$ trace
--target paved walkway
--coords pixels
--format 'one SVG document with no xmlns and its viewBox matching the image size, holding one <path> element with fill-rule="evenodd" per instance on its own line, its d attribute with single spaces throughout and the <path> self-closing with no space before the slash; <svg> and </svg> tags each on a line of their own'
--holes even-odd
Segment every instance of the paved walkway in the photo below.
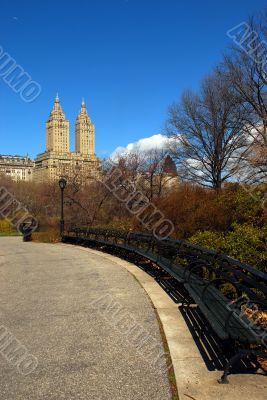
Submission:
<svg viewBox="0 0 267 400">
<path fill-rule="evenodd" d="M 142 288 L 129 272 L 110 260 L 104 258 L 97 254 L 91 254 L 78 248 L 68 246 L 32 243 L 23 243 L 21 238 L 0 238 L 0 400 L 54 400 L 67 399 L 118 400 L 122 399 L 151 400 L 167 400 L 171 398 L 165 365 L 158 356 L 163 349 L 157 320 L 150 301 Z M 17 344 L 17 354 L 13 353 L 13 358 L 8 348 L 7 335 L 12 339 L 10 346 Z M 140 338 L 148 340 L 143 344 Z M 39 363 L 34 370 L 36 359 Z"/>
</svg>

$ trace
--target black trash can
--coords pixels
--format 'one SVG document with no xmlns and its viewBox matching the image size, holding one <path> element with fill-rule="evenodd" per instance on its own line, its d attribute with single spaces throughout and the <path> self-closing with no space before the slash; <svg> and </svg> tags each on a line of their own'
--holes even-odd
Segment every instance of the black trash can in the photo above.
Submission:
<svg viewBox="0 0 267 400">
<path fill-rule="evenodd" d="M 19 229 L 23 236 L 23 240 L 24 242 L 28 242 L 32 240 L 32 222 L 24 222 L 20 224 Z"/>
</svg>

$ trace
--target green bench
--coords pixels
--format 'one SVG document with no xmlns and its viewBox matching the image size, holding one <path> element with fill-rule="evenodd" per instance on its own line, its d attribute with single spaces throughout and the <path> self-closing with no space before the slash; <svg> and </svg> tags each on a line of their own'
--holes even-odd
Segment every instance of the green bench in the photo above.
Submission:
<svg viewBox="0 0 267 400">
<path fill-rule="evenodd" d="M 266 358 L 267 354 L 264 350 L 267 346 L 267 332 L 254 322 L 241 310 L 245 303 L 252 308 L 258 307 L 263 310 L 267 310 L 267 274 L 235 260 L 225 255 L 182 241 L 167 239 L 159 240 L 149 233 L 81 227 L 71 227 L 63 238 L 65 242 L 90 246 L 99 247 L 103 250 L 108 249 L 122 257 L 127 253 L 132 253 L 149 260 L 156 264 L 171 276 L 187 290 L 182 302 L 182 307 L 188 306 L 193 303 L 198 306 L 207 321 L 219 338 L 227 343 L 235 343 L 238 350 L 226 365 L 222 376 L 219 380 L 220 383 L 228 383 L 228 377 L 231 367 L 240 359 L 252 355 Z M 230 289 L 231 297 L 221 288 L 227 284 Z"/>
</svg>

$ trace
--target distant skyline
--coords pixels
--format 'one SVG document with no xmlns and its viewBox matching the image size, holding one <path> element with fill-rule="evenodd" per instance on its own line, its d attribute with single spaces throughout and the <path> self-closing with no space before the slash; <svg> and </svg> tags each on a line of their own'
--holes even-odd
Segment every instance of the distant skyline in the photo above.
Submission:
<svg viewBox="0 0 267 400">
<path fill-rule="evenodd" d="M 92 1 L 80 0 L 64 2 L 16 0 L 2 5 L 0 19 L 0 47 L 12 57 L 41 87 L 40 96 L 31 103 L 26 103 L 2 79 L 0 62 L 0 102 L 1 112 L 0 125 L 1 139 L 0 154 L 29 155 L 33 158 L 45 149 L 45 123 L 53 106 L 55 97 L 58 91 L 62 108 L 70 123 L 71 147 L 73 151 L 75 122 L 83 97 L 89 114 L 96 128 L 96 152 L 99 157 L 107 157 L 116 149 L 161 133 L 169 104 L 178 101 L 183 90 L 188 88 L 197 89 L 201 80 L 220 61 L 230 42 L 226 34 L 227 30 L 247 19 L 249 15 L 256 15 L 267 6 L 266 1 L 236 0 L 215 1 L 180 0 L 114 0 Z"/>
</svg>

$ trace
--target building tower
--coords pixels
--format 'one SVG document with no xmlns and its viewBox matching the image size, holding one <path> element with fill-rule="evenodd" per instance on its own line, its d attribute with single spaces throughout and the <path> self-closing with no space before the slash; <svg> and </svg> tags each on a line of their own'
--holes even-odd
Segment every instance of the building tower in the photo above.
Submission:
<svg viewBox="0 0 267 400">
<path fill-rule="evenodd" d="M 81 104 L 81 109 L 79 114 L 76 120 L 75 131 L 75 152 L 85 155 L 95 155 L 95 130 L 94 125 L 91 120 L 87 113 L 86 106 L 83 100 Z"/>
<path fill-rule="evenodd" d="M 46 152 L 52 151 L 58 153 L 65 153 L 69 152 L 69 122 L 66 118 L 61 108 L 59 98 L 57 94 L 55 101 L 53 109 L 50 114 L 48 121 L 46 123 Z"/>
</svg>

